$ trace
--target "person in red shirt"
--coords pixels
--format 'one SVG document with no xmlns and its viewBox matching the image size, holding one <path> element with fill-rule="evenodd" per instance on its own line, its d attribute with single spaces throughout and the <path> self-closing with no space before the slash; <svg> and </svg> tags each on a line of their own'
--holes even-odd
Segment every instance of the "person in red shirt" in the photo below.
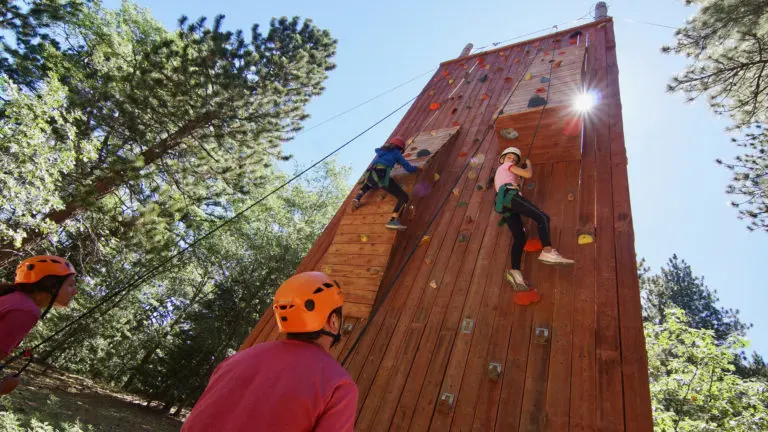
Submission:
<svg viewBox="0 0 768 432">
<path fill-rule="evenodd" d="M 66 307 L 77 292 L 74 279 L 76 272 L 71 263 L 63 258 L 52 256 L 36 256 L 23 261 L 17 266 L 14 284 L 0 284 L 0 361 L 9 356 L 36 324 L 39 320 L 43 319 L 54 305 Z M 20 382 L 18 376 L 10 375 L 0 380 L 0 394 L 6 394 L 13 390 Z"/>
<path fill-rule="evenodd" d="M 286 335 L 286 339 L 258 344 L 229 357 L 216 368 L 207 387 L 183 425 L 182 432 L 212 431 L 325 432 L 345 432 L 354 430 L 358 393 L 357 386 L 345 370 L 328 352 L 339 341 L 341 333 L 343 297 L 338 283 L 322 272 L 307 272 L 295 275 L 285 281 L 275 293 L 273 309 L 279 330 Z"/>
</svg>

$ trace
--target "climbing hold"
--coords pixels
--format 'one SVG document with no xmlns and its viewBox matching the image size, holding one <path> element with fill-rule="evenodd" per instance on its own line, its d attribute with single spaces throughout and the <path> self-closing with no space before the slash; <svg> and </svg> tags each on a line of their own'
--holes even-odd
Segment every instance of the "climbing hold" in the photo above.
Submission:
<svg viewBox="0 0 768 432">
<path fill-rule="evenodd" d="M 436 132 L 437 133 L 435 130 L 431 130 L 433 131 L 430 131 L 430 135 L 432 136 L 436 136 Z"/>
<path fill-rule="evenodd" d="M 509 76 L 508 76 L 504 78 L 504 82 L 506 83 L 510 83 L 513 82 L 513 78 Z"/>
<path fill-rule="evenodd" d="M 487 73 L 486 75 L 485 73 L 480 79 L 479 77 L 479 82 L 481 82 L 481 83 L 486 81 L 488 77 Z"/>
<path fill-rule="evenodd" d="M 406 143 L 410 146 L 413 143 L 414 139 L 413 137 L 412 137 L 408 139 Z"/>
<path fill-rule="evenodd" d="M 448 83 L 450 84 L 448 85 L 452 85 L 454 83 L 454 79 L 449 79 Z"/>
<path fill-rule="evenodd" d="M 342 333 L 346 335 L 350 334 L 354 328 L 354 323 L 353 321 L 349 321 L 345 323 L 342 329 Z"/>
<path fill-rule="evenodd" d="M 470 224 L 474 222 L 474 218 L 470 215 L 466 215 L 465 218 L 465 223 Z"/>
<path fill-rule="evenodd" d="M 449 73 L 447 70 L 442 72 L 442 76 L 445 77 L 449 75 Z"/>
<path fill-rule="evenodd" d="M 477 63 L 479 64 L 483 64 L 485 63 L 485 59 L 484 57 L 481 57 L 477 58 Z"/>
<path fill-rule="evenodd" d="M 453 126 L 451 127 L 458 127 L 460 126 L 460 122 L 458 121 L 453 121 L 451 125 Z"/>
<path fill-rule="evenodd" d="M 412 153 L 408 152 L 410 153 L 405 153 L 403 156 L 407 159 L 411 157 L 412 155 Z"/>
<path fill-rule="evenodd" d="M 465 318 L 462 322 L 461 329 L 462 333 L 467 334 L 471 334 L 474 328 L 474 322 L 475 321 L 470 318 Z"/>
<path fill-rule="evenodd" d="M 536 328 L 535 333 L 535 343 L 538 344 L 544 344 L 548 343 L 549 339 L 549 329 L 545 328 Z"/>
<path fill-rule="evenodd" d="M 489 363 L 488 370 L 488 377 L 493 381 L 497 381 L 499 380 L 501 376 L 502 366 L 500 363 L 496 363 L 492 362 L 493 363 Z"/>
<path fill-rule="evenodd" d="M 435 94 L 435 90 L 430 90 L 428 93 L 429 96 L 433 96 Z"/>
<path fill-rule="evenodd" d="M 481 164 L 483 163 L 485 159 L 485 155 L 483 154 L 479 154 L 474 157 L 475 161 L 479 164 Z"/>
<path fill-rule="evenodd" d="M 481 100 L 484 100 L 482 101 L 489 99 L 489 95 L 486 93 L 484 93 L 481 98 Z"/>
<path fill-rule="evenodd" d="M 464 67 L 467 65 L 463 62 L 459 63 L 460 66 Z"/>
<path fill-rule="evenodd" d="M 436 280 L 433 280 L 429 282 L 430 287 L 434 289 L 436 289 L 438 286 L 438 284 Z"/>
<path fill-rule="evenodd" d="M 580 135 L 581 129 L 582 124 L 581 117 L 577 116 L 571 116 L 566 120 L 563 132 L 566 136 L 574 137 Z"/>
<path fill-rule="evenodd" d="M 530 108 L 534 108 L 546 105 L 547 101 L 547 100 L 537 94 L 532 97 L 529 100 L 527 107 Z"/>
<path fill-rule="evenodd" d="M 474 157 L 470 159 L 470 166 L 474 168 L 475 167 L 476 167 L 481 164 L 480 163 L 477 159 L 477 157 Z"/>
<path fill-rule="evenodd" d="M 570 45 L 576 45 L 578 42 L 578 40 L 576 39 L 570 39 L 569 42 Z"/>
<path fill-rule="evenodd" d="M 322 272 L 328 274 L 326 275 L 330 275 L 332 272 L 332 267 L 328 265 L 324 265 L 322 268 Z"/>
<path fill-rule="evenodd" d="M 535 252 L 539 251 L 543 249 L 543 246 L 539 238 L 528 238 L 524 247 L 524 251 L 529 252 Z"/>
<path fill-rule="evenodd" d="M 545 56 L 549 56 L 551 53 L 549 51 L 545 51 L 543 55 Z"/>
<path fill-rule="evenodd" d="M 552 40 L 556 43 L 561 41 L 562 39 L 559 37 L 557 37 Z"/>
<path fill-rule="evenodd" d="M 484 188 L 485 187 L 481 184 L 477 184 L 476 186 L 476 190 L 478 191 L 482 191 Z"/>
<path fill-rule="evenodd" d="M 460 190 L 458 188 L 454 188 L 452 191 L 453 195 L 455 196 L 459 196 L 460 194 Z"/>
<path fill-rule="evenodd" d="M 431 192 L 432 188 L 428 181 L 419 181 L 414 187 L 414 191 L 413 189 L 414 196 L 418 198 L 423 197 L 427 195 Z"/>
<path fill-rule="evenodd" d="M 469 154 L 465 151 L 461 151 L 463 152 L 459 152 L 457 156 L 460 158 L 466 157 Z"/>
<path fill-rule="evenodd" d="M 484 68 L 485 69 L 487 70 L 490 69 L 490 65 L 485 65 Z"/>
<path fill-rule="evenodd" d="M 431 238 L 431 236 L 429 235 L 424 235 L 420 241 L 419 245 L 423 245 L 428 244 Z"/>
<path fill-rule="evenodd" d="M 465 207 L 469 204 L 468 203 L 464 201 L 461 201 L 457 203 L 457 207 Z"/>
<path fill-rule="evenodd" d="M 566 53 L 566 51 L 561 51 L 557 54 L 560 55 L 565 55 Z"/>
<path fill-rule="evenodd" d="M 544 77 L 543 75 L 540 79 L 540 83 L 546 83 L 550 82 L 550 78 L 548 77 Z"/>
<path fill-rule="evenodd" d="M 466 243 L 469 239 L 469 235 L 465 233 L 461 233 L 458 238 L 458 243 Z"/>
<path fill-rule="evenodd" d="M 468 79 L 466 80 L 465 81 L 466 84 L 471 84 L 471 80 Z"/>
<path fill-rule="evenodd" d="M 453 407 L 454 399 L 454 395 L 447 393 L 442 393 L 438 402 L 437 407 L 438 412 L 448 415 L 451 411 Z"/>
<path fill-rule="evenodd" d="M 533 47 L 537 47 L 541 44 L 540 43 L 539 41 L 535 41 L 532 45 Z"/>
<path fill-rule="evenodd" d="M 364 234 L 360 234 L 360 241 L 363 242 L 367 242 L 369 238 L 368 235 Z"/>
<path fill-rule="evenodd" d="M 473 139 L 473 143 L 475 143 L 475 144 L 480 142 L 480 138 L 477 138 L 477 137 Z"/>
<path fill-rule="evenodd" d="M 430 265 L 433 261 L 433 257 L 429 256 L 426 256 L 424 260 L 426 264 Z"/>
<path fill-rule="evenodd" d="M 478 177 L 478 173 L 476 171 L 472 170 L 468 173 L 468 178 L 472 180 L 476 179 Z"/>
<path fill-rule="evenodd" d="M 421 149 L 416 153 L 417 158 L 422 158 L 431 155 L 431 151 L 427 149 Z"/>
<path fill-rule="evenodd" d="M 554 68 L 559 68 L 562 64 L 562 60 L 557 60 L 559 61 L 554 62 L 553 67 Z"/>
<path fill-rule="evenodd" d="M 440 175 L 438 173 L 434 173 L 433 176 L 433 181 L 436 182 L 440 179 Z"/>
<path fill-rule="evenodd" d="M 533 75 L 529 72 L 525 74 L 524 80 L 528 81 L 526 80 L 531 80 L 532 76 Z"/>
<path fill-rule="evenodd" d="M 570 201 L 574 201 L 575 199 L 575 197 L 573 193 L 568 193 L 567 198 Z"/>
<path fill-rule="evenodd" d="M 535 90 L 535 92 L 538 94 L 542 94 L 547 92 L 547 89 L 544 87 L 540 87 Z"/>
<path fill-rule="evenodd" d="M 582 246 L 587 244 L 591 244 L 595 242 L 595 229 L 591 227 L 587 227 L 579 230 L 576 234 L 579 236 L 575 239 L 577 243 Z"/>
<path fill-rule="evenodd" d="M 517 305 L 526 306 L 531 304 L 536 303 L 541 300 L 541 296 L 538 291 L 532 290 L 521 292 L 515 292 L 514 297 L 514 301 Z"/>
<path fill-rule="evenodd" d="M 535 182 L 531 181 L 532 182 L 528 183 L 527 187 L 529 190 L 533 190 L 535 187 Z"/>
</svg>

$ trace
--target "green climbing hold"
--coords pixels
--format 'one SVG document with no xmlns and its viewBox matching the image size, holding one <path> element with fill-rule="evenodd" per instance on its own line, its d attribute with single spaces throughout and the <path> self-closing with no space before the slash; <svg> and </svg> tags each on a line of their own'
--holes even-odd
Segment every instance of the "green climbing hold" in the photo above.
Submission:
<svg viewBox="0 0 768 432">
<path fill-rule="evenodd" d="M 488 74 L 484 74 L 480 79 L 479 77 L 479 82 L 481 82 L 481 83 L 486 81 L 488 77 Z"/>
<path fill-rule="evenodd" d="M 457 203 L 457 207 L 464 207 L 468 205 L 468 203 L 464 201 L 461 201 Z"/>
<path fill-rule="evenodd" d="M 529 190 L 533 190 L 535 187 L 535 182 L 530 182 L 527 186 L 527 187 Z"/>
<path fill-rule="evenodd" d="M 471 80 L 468 79 L 464 82 L 467 84 L 471 84 Z"/>
<path fill-rule="evenodd" d="M 469 239 L 469 234 L 465 233 L 460 233 L 458 238 L 458 242 L 461 243 L 466 243 Z"/>
</svg>

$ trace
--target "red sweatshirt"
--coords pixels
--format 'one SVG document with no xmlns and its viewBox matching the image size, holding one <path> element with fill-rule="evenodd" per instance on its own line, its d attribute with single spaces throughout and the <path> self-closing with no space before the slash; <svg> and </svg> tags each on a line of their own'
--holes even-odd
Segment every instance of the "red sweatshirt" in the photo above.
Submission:
<svg viewBox="0 0 768 432">
<path fill-rule="evenodd" d="M 0 359 L 8 356 L 17 347 L 38 321 L 41 314 L 41 311 L 28 295 L 17 291 L 0 297 Z"/>
<path fill-rule="evenodd" d="M 282 340 L 259 344 L 232 356 L 220 364 L 212 375 L 208 386 L 183 425 L 182 432 L 211 431 L 240 431 L 299 432 L 303 431 L 334 432 L 353 431 L 357 404 L 358 391 L 356 385 L 345 370 L 321 346 L 301 341 Z"/>
</svg>

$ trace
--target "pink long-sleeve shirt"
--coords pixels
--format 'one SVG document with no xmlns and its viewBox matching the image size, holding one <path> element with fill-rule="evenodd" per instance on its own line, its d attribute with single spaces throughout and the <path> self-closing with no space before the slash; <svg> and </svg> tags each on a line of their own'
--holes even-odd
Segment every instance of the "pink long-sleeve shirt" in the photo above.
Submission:
<svg viewBox="0 0 768 432">
<path fill-rule="evenodd" d="M 241 431 L 298 432 L 304 431 L 333 432 L 353 431 L 357 404 L 358 391 L 356 385 L 348 374 L 329 353 L 317 345 L 300 341 L 282 340 L 259 344 L 232 356 L 220 364 L 212 375 L 208 386 L 196 404 L 182 427 L 182 432 L 213 431 Z"/>
<path fill-rule="evenodd" d="M 41 311 L 28 295 L 17 291 L 0 297 L 0 358 L 7 357 L 17 347 L 38 321 L 40 317 Z"/>
</svg>

